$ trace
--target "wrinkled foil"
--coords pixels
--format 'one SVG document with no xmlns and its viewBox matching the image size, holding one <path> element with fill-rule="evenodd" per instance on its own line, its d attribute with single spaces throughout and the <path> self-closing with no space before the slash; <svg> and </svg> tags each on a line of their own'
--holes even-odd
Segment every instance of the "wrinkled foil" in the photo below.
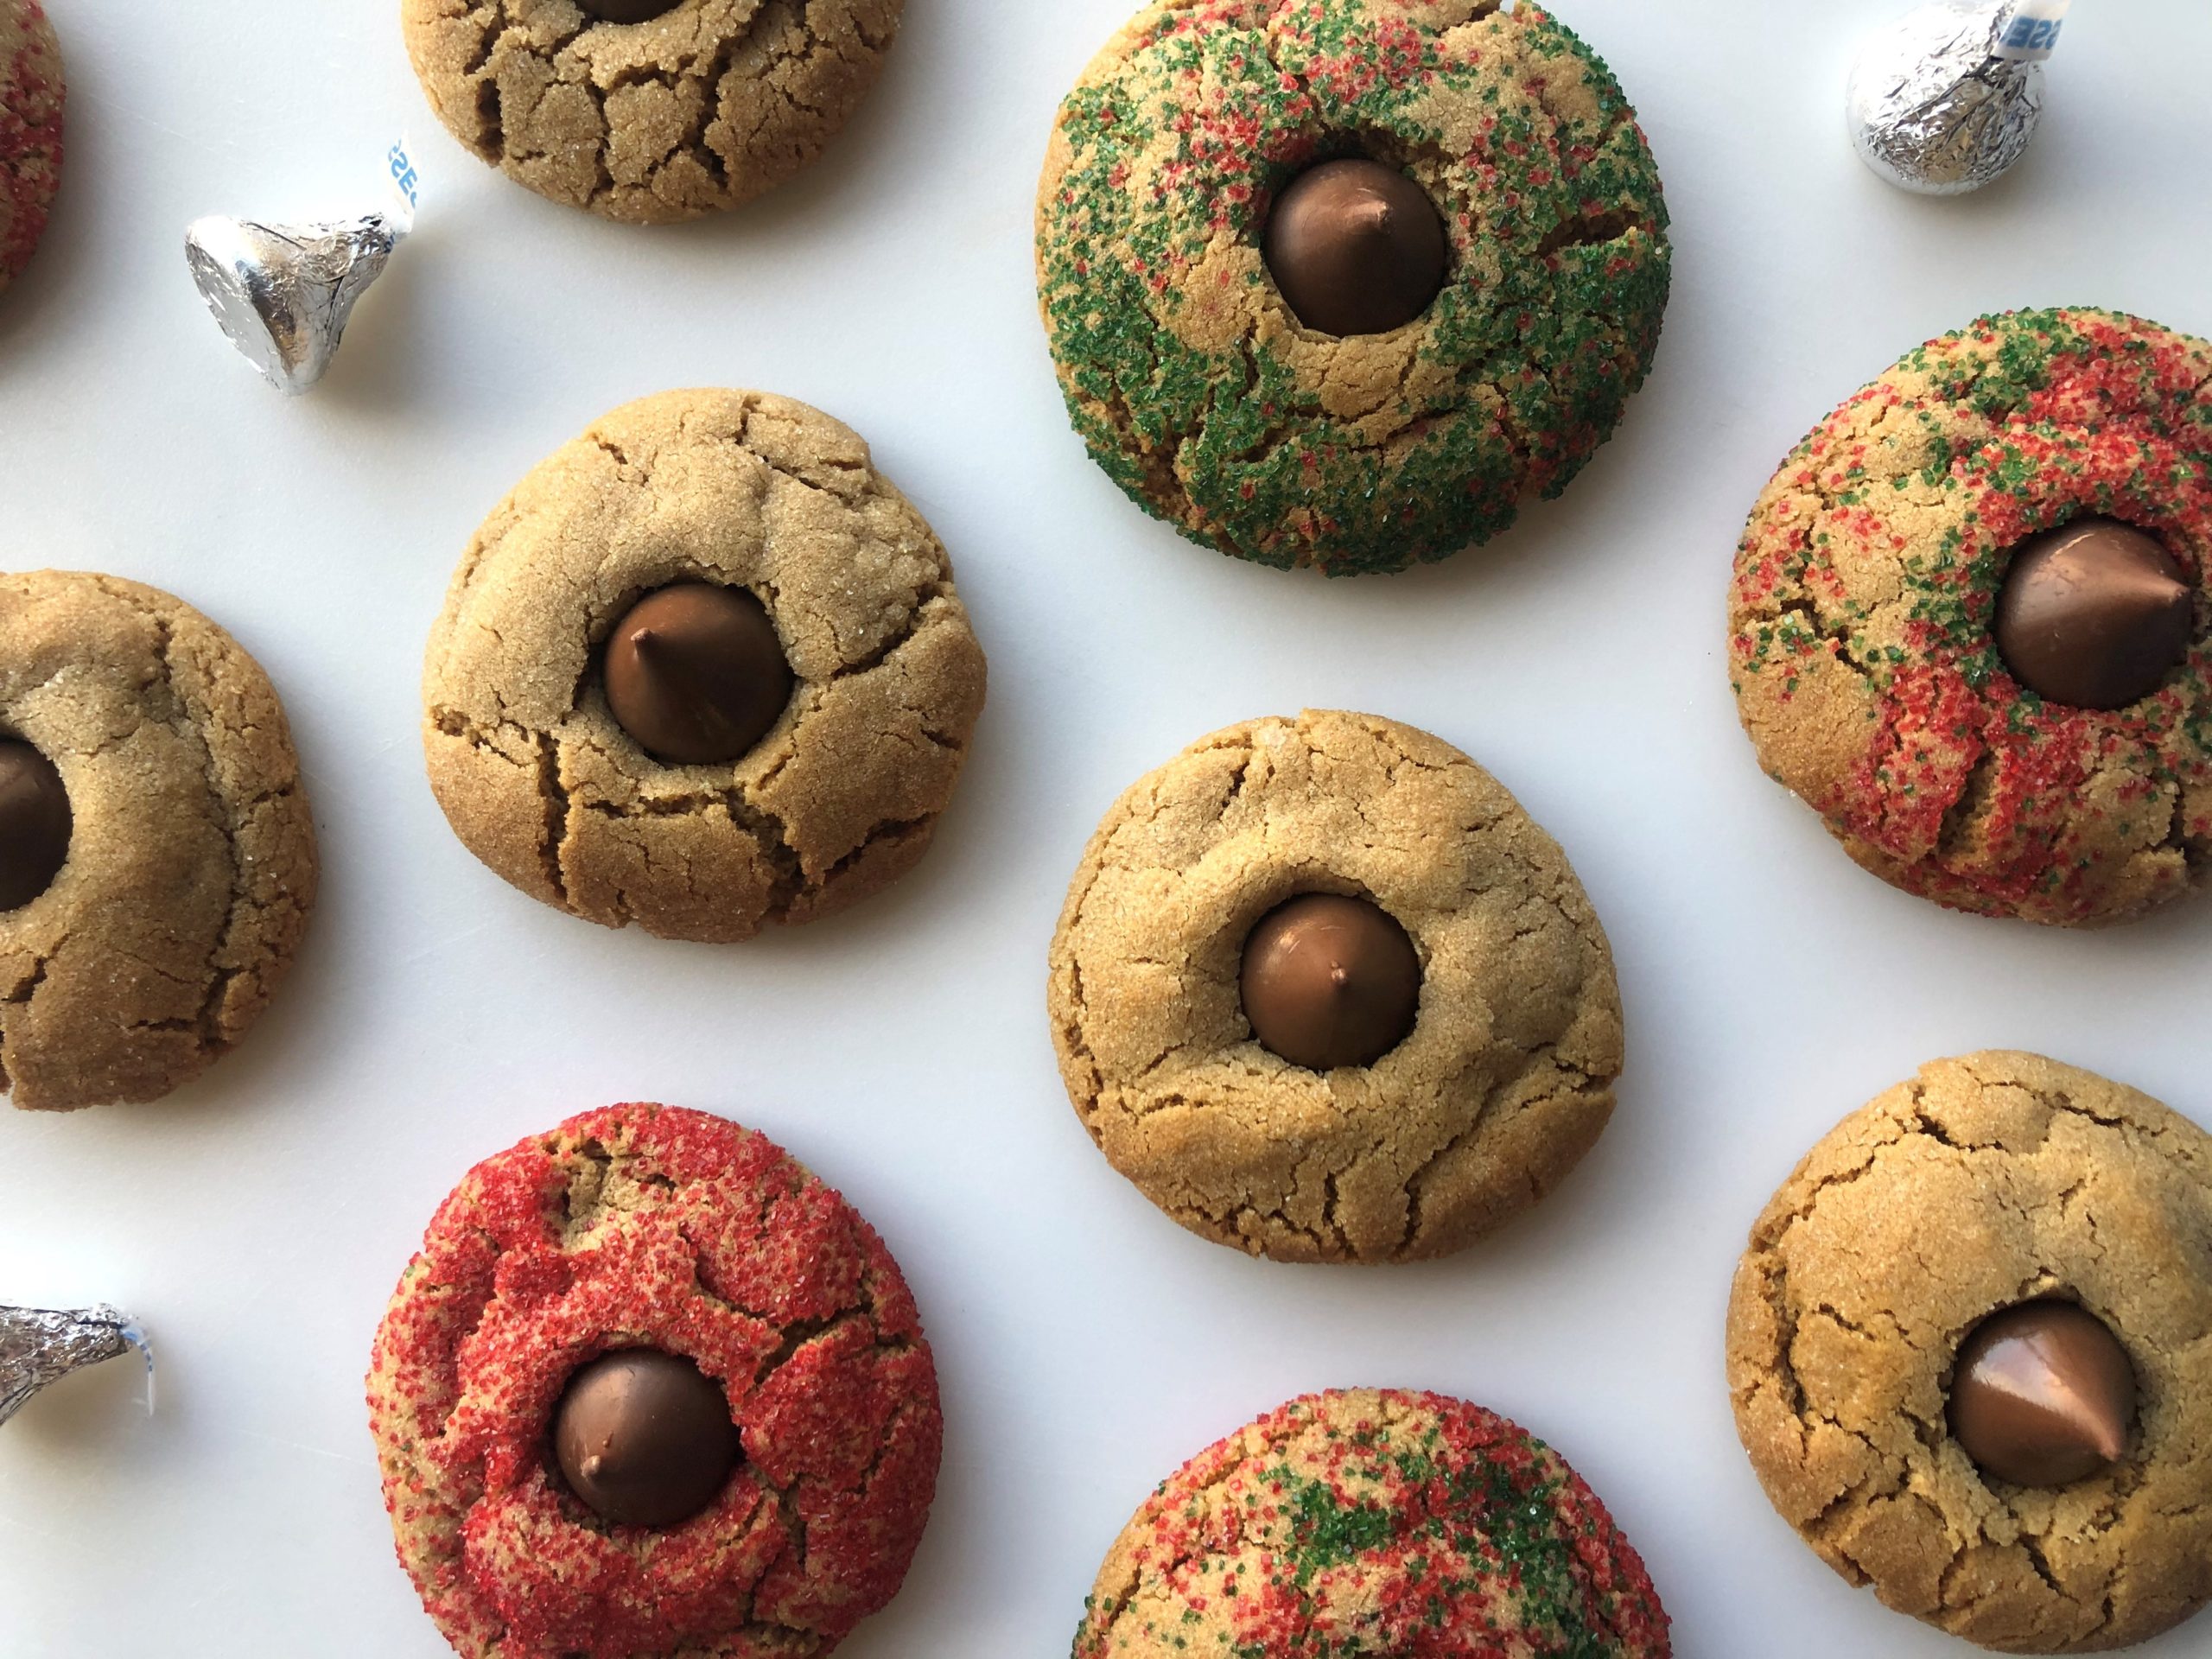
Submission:
<svg viewBox="0 0 2212 1659">
<path fill-rule="evenodd" d="M 416 175 L 404 143 L 393 145 L 387 158 L 393 199 L 391 208 L 340 221 L 293 226 L 225 217 L 203 217 L 186 230 L 187 257 L 196 285 L 222 330 L 264 376 L 287 394 L 302 395 L 323 377 L 338 349 L 358 300 L 385 270 L 394 250 L 413 227 Z"/>
<path fill-rule="evenodd" d="M 1847 88 L 1847 114 L 1853 143 L 1871 168 L 1894 184 L 1923 194 L 1957 194 L 1980 188 L 2007 171 L 2027 149 L 2042 113 L 2044 50 L 2024 56 L 2018 41 L 2034 32 L 2027 18 L 2064 13 L 2064 6 L 2024 0 L 1937 0 L 1907 15 L 1868 41 L 1854 65 Z"/>
<path fill-rule="evenodd" d="M 77 1370 L 119 1357 L 135 1346 L 145 1355 L 149 1380 L 148 1407 L 151 1409 L 152 1353 L 143 1332 L 133 1319 L 112 1307 L 101 1306 L 85 1310 L 60 1311 L 0 1306 L 0 1424 L 3 1424 L 39 1391 Z"/>
</svg>

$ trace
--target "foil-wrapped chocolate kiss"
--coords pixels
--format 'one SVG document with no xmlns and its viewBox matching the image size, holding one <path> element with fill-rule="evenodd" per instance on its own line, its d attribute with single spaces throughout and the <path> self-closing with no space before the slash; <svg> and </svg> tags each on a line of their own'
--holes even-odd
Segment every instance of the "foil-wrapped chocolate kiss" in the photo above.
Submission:
<svg viewBox="0 0 2212 1659">
<path fill-rule="evenodd" d="M 413 228 L 418 177 L 404 143 L 394 144 L 386 157 L 392 198 L 386 208 L 345 220 L 292 226 L 224 217 L 202 218 L 187 228 L 187 255 L 195 283 L 226 334 L 270 382 L 291 395 L 302 394 L 322 378 L 338 348 L 358 300 L 384 271 L 396 246 Z"/>
</svg>

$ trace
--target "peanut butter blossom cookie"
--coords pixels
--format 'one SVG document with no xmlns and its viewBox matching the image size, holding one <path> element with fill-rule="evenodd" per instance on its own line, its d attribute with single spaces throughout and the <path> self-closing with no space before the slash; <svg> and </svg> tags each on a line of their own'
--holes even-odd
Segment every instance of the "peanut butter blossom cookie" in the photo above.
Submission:
<svg viewBox="0 0 2212 1659">
<path fill-rule="evenodd" d="M 43 234 L 60 175 L 65 92 L 61 58 L 54 32 L 38 0 L 0 0 L 0 291 L 25 267 Z"/>
<path fill-rule="evenodd" d="M 668 393 L 619 409 L 535 470 L 480 529 L 456 575 L 427 651 L 424 738 L 432 788 L 459 836 L 486 864 L 531 896 L 589 920 L 688 939 L 727 942 L 830 913 L 889 883 L 919 860 L 951 795 L 985 692 L 985 661 L 957 594 L 946 553 L 919 514 L 873 467 L 867 445 L 845 426 L 803 404 L 759 392 Z"/>
<path fill-rule="evenodd" d="M 1548 1446 L 1484 1408 L 1433 1394 L 1358 1389 L 1309 1395 L 1290 1402 L 1201 1453 L 1156 1489 L 1122 1531 L 1102 1567 L 1073 1646 L 1073 1659 L 1355 1659 L 1356 1656 L 1465 1655 L 1470 1659 L 1662 1659 L 1671 1652 L 1668 1620 L 1641 1560 L 1588 1486 Z"/>
<path fill-rule="evenodd" d="M 0 1087 L 19 1109 L 58 1109 L 157 1099 L 195 1077 L 245 1036 L 288 972 L 317 892 L 318 864 L 312 821 L 283 707 L 259 665 L 222 629 L 173 596 L 133 582 L 95 574 L 45 571 L 0 577 Z"/>
<path fill-rule="evenodd" d="M 1079 1116 L 1114 1166 L 1179 1224 L 1205 1236 L 1280 1260 L 1384 1262 L 1439 1255 L 1461 1248 L 1547 1194 L 1587 1151 L 1609 1120 L 1622 1061 L 1621 1011 L 1610 950 L 1587 899 L 1559 847 L 1469 758 L 1425 732 L 1370 715 L 1311 712 L 1236 725 L 1204 739 L 1123 793 L 1094 836 L 1074 876 L 1051 951 L 1049 1006 L 1063 1077 Z"/>
<path fill-rule="evenodd" d="M 371 1421 L 400 1558 L 439 1629 L 467 1659 L 742 1659 L 824 1655 L 897 1592 L 926 1521 L 938 1464 L 942 1429 L 932 1360 L 907 1288 L 880 1239 L 837 1195 L 762 1136 L 702 1113 L 634 1104 L 583 1115 L 478 1165 L 439 1209 L 377 1335 L 367 1384 Z"/>
<path fill-rule="evenodd" d="M 1767 771 L 1818 810 L 1853 859 L 1896 886 L 1961 910 L 2075 926 L 2126 921 L 2202 885 L 2212 844 L 2212 659 L 2204 639 L 2212 512 L 2212 345 L 2102 310 L 2067 309 L 1991 316 L 1915 351 L 1829 416 L 1786 460 L 1756 505 L 1738 556 L 1730 608 L 1732 671 L 1741 715 Z"/>
<path fill-rule="evenodd" d="M 1669 283 L 1666 215 L 1653 159 L 1613 77 L 1577 38 L 1529 0 L 1507 12 L 1494 0 L 1161 0 L 1144 9 L 1094 60 L 1060 110 L 1039 188 L 1036 237 L 1041 308 L 1071 416 L 1095 459 L 1136 502 L 1194 539 L 1261 563 L 1352 575 L 1439 559 L 1506 529 L 1528 496 L 1558 494 L 1609 434 L 1651 362 Z"/>
<path fill-rule="evenodd" d="M 2104 1652 L 2150 1639 L 2212 1601 L 2212 1135 L 2135 1090 L 2032 1054 L 1987 1052 L 1933 1064 L 1844 1121 L 1802 1161 L 1761 1216 L 1737 1273 L 1728 1321 L 1727 1365 L 1738 1427 L 1775 1507 L 1833 1568 L 1894 1608 L 1988 1648 L 2015 1653 Z"/>
<path fill-rule="evenodd" d="M 439 119 L 471 151 L 540 194 L 618 220 L 647 224 L 680 220 L 739 206 L 769 191 L 814 161 L 873 86 L 899 25 L 902 0 L 402 0 L 408 52 Z"/>
</svg>

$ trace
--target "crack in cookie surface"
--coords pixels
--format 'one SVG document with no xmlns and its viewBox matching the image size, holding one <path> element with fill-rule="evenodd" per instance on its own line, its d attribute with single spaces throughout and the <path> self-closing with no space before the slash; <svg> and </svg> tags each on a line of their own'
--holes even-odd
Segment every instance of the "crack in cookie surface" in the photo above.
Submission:
<svg viewBox="0 0 2212 1659">
<path fill-rule="evenodd" d="M 2191 1517 L 2212 1498 L 2212 1137 L 2146 1096 L 2037 1056 L 1993 1052 L 1935 1064 L 1847 1119 L 1809 1153 L 1760 1217 L 1736 1276 L 1728 1327 L 1728 1374 L 1739 1433 L 1774 1506 L 1838 1572 L 1897 1608 L 1986 1646 L 2017 1652 L 2090 1652 L 2145 1641 L 2212 1599 L 2212 1523 Z M 1948 1434 L 1945 1413 L 1952 1358 L 1967 1333 L 1993 1311 L 2047 1295 L 2079 1301 L 2119 1333 L 2136 1367 L 2143 1399 L 2128 1456 L 2107 1471 L 2062 1489 L 2026 1489 L 1986 1481 Z"/>
</svg>

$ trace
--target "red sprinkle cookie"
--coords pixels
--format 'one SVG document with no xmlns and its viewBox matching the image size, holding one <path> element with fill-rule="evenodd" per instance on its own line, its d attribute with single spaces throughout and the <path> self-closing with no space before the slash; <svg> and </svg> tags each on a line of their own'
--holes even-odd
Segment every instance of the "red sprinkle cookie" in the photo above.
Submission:
<svg viewBox="0 0 2212 1659">
<path fill-rule="evenodd" d="M 371 1422 L 401 1560 L 442 1632 L 470 1659 L 620 1659 L 681 1653 L 687 1659 L 823 1655 L 897 1592 L 918 1541 L 933 1493 L 942 1432 L 933 1363 L 910 1293 L 880 1240 L 840 1198 L 766 1138 L 708 1114 L 651 1105 L 623 1105 L 583 1115 L 476 1166 L 437 1211 L 378 1332 L 367 1383 Z M 728 1472 L 702 1488 L 701 1466 Z"/>
<path fill-rule="evenodd" d="M 38 0 L 0 0 L 0 290 L 26 265 L 41 238 L 61 168 L 64 86 L 61 57 L 54 33 Z"/>
<path fill-rule="evenodd" d="M 1856 861 L 1897 887 L 1960 910 L 2073 926 L 2127 921 L 2201 885 L 2212 842 L 2212 653 L 2204 642 L 2206 558 L 2212 537 L 2212 345 L 2133 318 L 2088 308 L 1992 316 L 1915 351 L 1829 416 L 1786 460 L 1754 508 L 1736 563 L 1730 610 L 1732 669 L 1741 715 L 1767 771 L 1816 809 Z"/>
<path fill-rule="evenodd" d="M 1642 1562 L 1593 1493 L 1554 1452 L 1509 1421 L 1476 1406 L 1434 1394 L 1363 1390 L 1309 1395 L 1287 1404 L 1199 1454 L 1156 1490 L 1126 1527 L 1104 1562 L 1073 1647 L 1073 1659 L 1166 1659 L 1195 1655 L 1306 1659 L 1391 1655 L 1410 1659 L 1666 1659 L 1669 1622 Z"/>
</svg>

